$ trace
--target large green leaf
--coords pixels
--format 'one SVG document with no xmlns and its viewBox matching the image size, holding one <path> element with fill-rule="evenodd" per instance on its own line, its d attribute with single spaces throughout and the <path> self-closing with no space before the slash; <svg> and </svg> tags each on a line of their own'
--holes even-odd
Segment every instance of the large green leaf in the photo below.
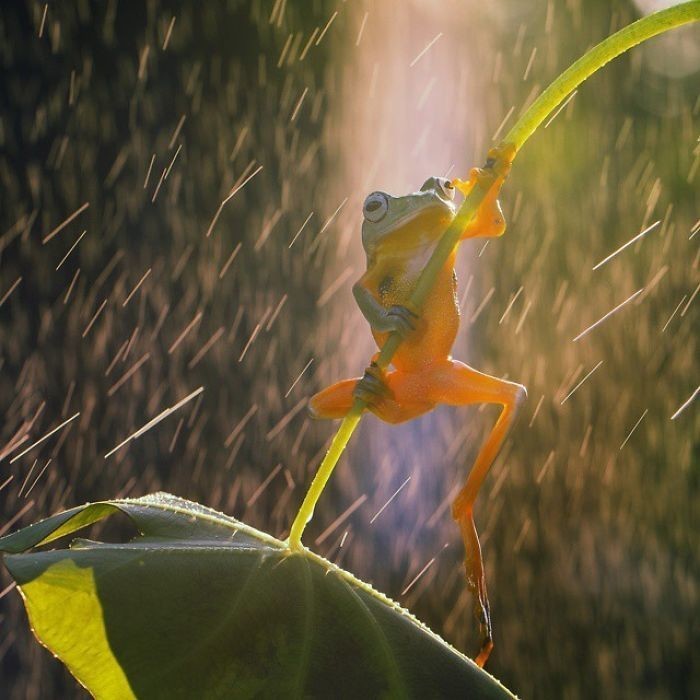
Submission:
<svg viewBox="0 0 700 700">
<path fill-rule="evenodd" d="M 308 552 L 293 554 L 282 542 L 215 511 L 163 493 L 142 498 L 100 502 L 73 508 L 0 539 L 7 567 L 19 585 L 34 633 L 97 698 L 324 698 L 328 697 L 513 698 L 500 684 L 390 600 L 332 564 Z M 22 553 L 60 538 L 118 511 L 129 516 L 141 535 L 126 544 L 75 540 L 69 549 Z"/>
</svg>

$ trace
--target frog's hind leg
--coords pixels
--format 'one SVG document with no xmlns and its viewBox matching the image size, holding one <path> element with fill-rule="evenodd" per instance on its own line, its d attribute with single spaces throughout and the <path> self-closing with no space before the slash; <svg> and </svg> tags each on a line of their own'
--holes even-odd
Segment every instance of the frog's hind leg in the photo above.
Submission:
<svg viewBox="0 0 700 700">
<path fill-rule="evenodd" d="M 476 237 L 499 237 L 504 234 L 506 227 L 504 215 L 498 199 L 498 197 L 502 181 L 489 189 L 481 204 L 478 209 L 474 218 L 467 226 L 462 234 L 461 238 L 464 239 Z"/>
<path fill-rule="evenodd" d="M 342 419 L 349 411 L 353 402 L 353 391 L 358 380 L 358 378 L 340 381 L 330 386 L 313 396 L 309 402 L 309 411 L 312 417 L 322 419 Z"/>
<path fill-rule="evenodd" d="M 473 514 L 474 503 L 490 467 L 499 452 L 506 435 L 514 420 L 518 407 L 527 395 L 523 386 L 481 373 L 459 362 L 449 360 L 433 371 L 433 383 L 432 398 L 441 403 L 460 405 L 479 403 L 499 404 L 503 408 L 494 426 L 479 452 L 465 484 L 455 499 L 452 509 L 453 516 L 460 526 L 466 554 L 465 565 L 468 585 L 474 597 L 474 611 L 480 626 L 481 648 L 476 660 L 477 665 L 483 666 L 487 659 L 493 646 L 489 605 L 481 551 Z"/>
<path fill-rule="evenodd" d="M 506 225 L 502 209 L 498 201 L 498 196 L 502 186 L 509 172 L 515 153 L 515 147 L 511 144 L 499 146 L 489 151 L 489 159 L 494 165 L 498 163 L 495 174 L 491 169 L 473 168 L 468 181 L 455 179 L 451 182 L 466 197 L 477 183 L 488 191 L 477 211 L 475 216 L 462 233 L 461 239 L 477 237 L 500 237 L 505 231 Z"/>
</svg>

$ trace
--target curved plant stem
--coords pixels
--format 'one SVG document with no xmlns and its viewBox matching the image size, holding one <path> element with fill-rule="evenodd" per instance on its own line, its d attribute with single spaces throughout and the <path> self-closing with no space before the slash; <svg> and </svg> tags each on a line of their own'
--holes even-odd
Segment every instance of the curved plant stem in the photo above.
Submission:
<svg viewBox="0 0 700 700">
<path fill-rule="evenodd" d="M 517 151 L 555 108 L 575 90 L 580 84 L 610 61 L 638 44 L 646 40 L 683 24 L 700 20 L 700 0 L 693 0 L 647 16 L 631 24 L 602 41 L 575 62 L 548 87 L 527 110 L 502 141 L 515 145 Z"/>
<path fill-rule="evenodd" d="M 573 64 L 550 85 L 520 118 L 503 140 L 498 153 L 517 152 L 553 110 L 586 79 L 613 59 L 643 41 L 678 26 L 700 19 L 700 0 L 694 0 L 647 16 L 618 31 L 590 50 Z M 292 523 L 288 543 L 291 549 L 300 549 L 302 535 L 313 514 L 315 506 L 325 486 L 367 406 L 363 401 L 356 399 L 341 424 Z M 420 310 L 439 273 L 487 193 L 488 186 L 475 186 L 465 199 L 452 222 L 443 235 L 418 279 L 408 302 L 414 308 Z M 386 369 L 401 342 L 400 335 L 392 333 L 383 346 L 376 362 L 380 369 Z M 507 167 L 509 163 L 489 158 L 483 172 L 488 176 L 482 182 L 492 183 L 499 168 Z"/>
</svg>

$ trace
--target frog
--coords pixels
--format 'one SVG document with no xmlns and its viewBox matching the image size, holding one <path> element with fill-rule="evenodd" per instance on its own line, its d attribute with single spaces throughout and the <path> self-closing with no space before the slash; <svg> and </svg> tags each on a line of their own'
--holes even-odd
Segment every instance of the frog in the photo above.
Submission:
<svg viewBox="0 0 700 700">
<path fill-rule="evenodd" d="M 460 312 L 457 294 L 456 257 L 460 242 L 474 238 L 493 238 L 502 236 L 507 228 L 498 196 L 507 171 L 489 179 L 483 169 L 474 168 L 467 181 L 437 177 L 428 178 L 418 191 L 402 196 L 393 196 L 380 190 L 370 193 L 363 203 L 362 244 L 366 257 L 366 271 L 353 287 L 354 299 L 370 327 L 379 351 L 392 333 L 398 333 L 402 340 L 391 361 L 392 366 L 383 372 L 377 365 L 378 352 L 363 376 L 340 381 L 312 396 L 308 405 L 312 417 L 322 419 L 341 419 L 349 412 L 355 399 L 361 399 L 372 413 L 387 423 L 396 424 L 411 420 L 443 404 L 454 406 L 493 404 L 500 406 L 499 417 L 479 450 L 463 486 L 452 503 L 452 516 L 458 525 L 464 546 L 466 580 L 474 601 L 474 614 L 479 626 L 480 646 L 475 662 L 482 667 L 493 649 L 493 632 L 481 549 L 474 519 L 474 507 L 477 495 L 528 393 L 524 385 L 486 374 L 452 358 L 451 350 L 459 329 Z M 459 241 L 445 262 L 420 311 L 411 305 L 410 297 L 419 276 L 444 232 L 456 217 L 455 199 L 458 192 L 466 196 L 478 182 L 487 191 L 475 215 L 462 231 Z"/>
</svg>

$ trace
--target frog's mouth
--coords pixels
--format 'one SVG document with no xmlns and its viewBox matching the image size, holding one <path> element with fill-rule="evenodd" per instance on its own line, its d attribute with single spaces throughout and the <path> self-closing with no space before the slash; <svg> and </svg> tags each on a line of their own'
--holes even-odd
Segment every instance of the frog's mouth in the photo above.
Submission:
<svg viewBox="0 0 700 700">
<path fill-rule="evenodd" d="M 414 228 L 422 230 L 427 234 L 433 229 L 439 229 L 446 227 L 455 216 L 455 210 L 453 205 L 434 194 L 426 192 L 424 201 L 417 207 L 406 208 L 405 212 L 397 211 L 396 208 L 399 203 L 397 199 L 390 200 L 390 208 L 389 213 L 393 215 L 390 222 L 383 226 L 379 223 L 374 225 L 374 230 L 378 236 L 386 235 L 394 231 L 399 235 L 408 224 L 414 224 Z"/>
<path fill-rule="evenodd" d="M 452 206 L 436 197 L 432 196 L 435 201 L 427 202 L 418 208 L 413 208 L 394 218 L 390 226 L 384 231 L 378 233 L 393 237 L 391 231 L 403 239 L 415 233 L 420 239 L 432 239 L 442 234 L 455 216 L 455 211 Z"/>
<path fill-rule="evenodd" d="M 421 224 L 427 228 L 431 228 L 440 226 L 444 222 L 447 226 L 454 216 L 455 212 L 451 207 L 443 202 L 436 202 L 407 213 L 395 222 L 395 226 L 399 228 L 411 223 Z"/>
</svg>

